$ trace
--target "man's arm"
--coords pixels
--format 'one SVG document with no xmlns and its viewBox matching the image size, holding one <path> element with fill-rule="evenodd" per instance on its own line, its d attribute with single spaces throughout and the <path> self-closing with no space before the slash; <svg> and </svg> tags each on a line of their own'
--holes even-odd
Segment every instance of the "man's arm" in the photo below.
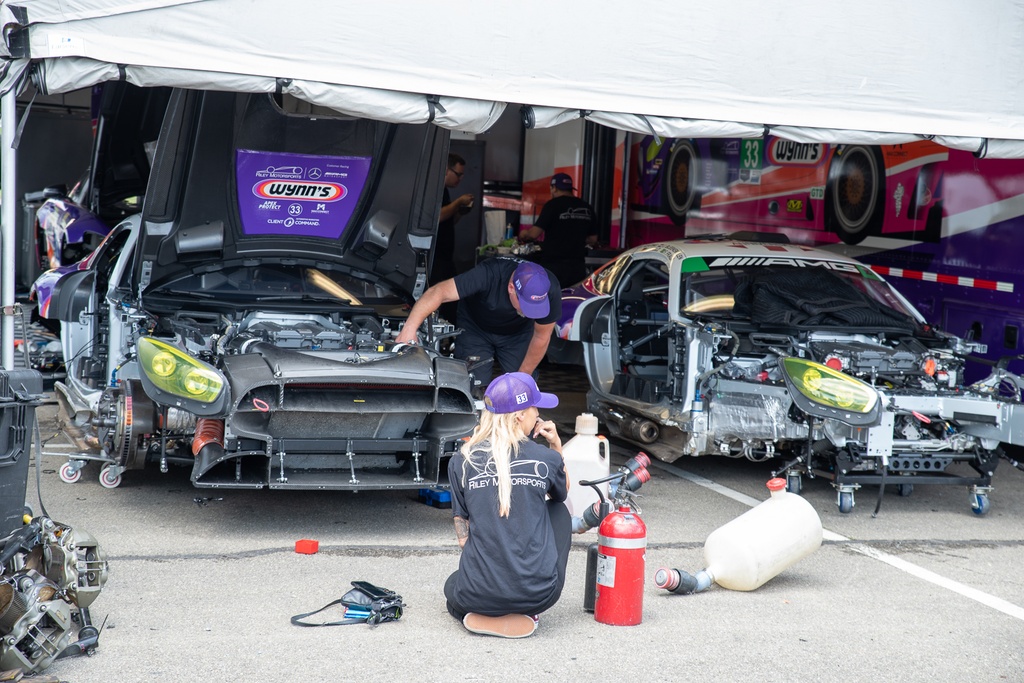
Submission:
<svg viewBox="0 0 1024 683">
<path fill-rule="evenodd" d="M 416 343 L 418 330 L 427 317 L 443 303 L 459 300 L 458 291 L 453 279 L 447 279 L 427 289 L 413 307 L 400 333 L 396 338 L 396 343 Z"/>
<path fill-rule="evenodd" d="M 552 213 L 550 202 L 544 204 L 539 215 L 530 227 L 520 232 L 518 237 L 521 242 L 535 241 L 544 235 L 546 230 L 554 220 Z"/>
<path fill-rule="evenodd" d="M 518 238 L 520 242 L 536 241 L 538 239 L 544 234 L 544 230 L 536 225 L 533 225 L 528 228 L 520 232 Z"/>
<path fill-rule="evenodd" d="M 519 372 L 523 372 L 531 375 L 544 356 L 550 343 L 554 322 L 546 324 L 535 323 L 532 337 L 529 344 L 528 349 L 519 369 Z"/>
<path fill-rule="evenodd" d="M 441 207 L 439 221 L 444 221 L 449 219 L 453 219 L 457 222 L 463 214 L 458 210 L 464 206 L 468 207 L 473 202 L 474 196 L 467 193 L 456 198 L 448 204 Z"/>
<path fill-rule="evenodd" d="M 453 519 L 455 529 L 460 548 L 464 548 L 469 536 L 469 520 L 459 516 L 454 516 Z"/>
</svg>

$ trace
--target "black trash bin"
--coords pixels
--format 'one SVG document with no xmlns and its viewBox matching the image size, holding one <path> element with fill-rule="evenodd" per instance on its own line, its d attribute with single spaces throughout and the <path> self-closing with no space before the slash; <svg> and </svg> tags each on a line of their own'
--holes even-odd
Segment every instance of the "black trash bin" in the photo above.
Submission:
<svg viewBox="0 0 1024 683">
<path fill-rule="evenodd" d="M 0 538 L 5 537 L 23 525 L 22 517 L 26 511 L 26 498 L 27 480 L 31 450 L 30 445 L 36 406 L 43 390 L 43 376 L 36 370 L 19 370 L 7 371 L 0 368 Z"/>
</svg>

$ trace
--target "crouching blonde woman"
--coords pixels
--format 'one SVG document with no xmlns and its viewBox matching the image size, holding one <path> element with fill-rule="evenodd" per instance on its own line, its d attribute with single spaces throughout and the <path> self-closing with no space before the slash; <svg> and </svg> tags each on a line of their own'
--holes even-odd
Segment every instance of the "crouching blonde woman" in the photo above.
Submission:
<svg viewBox="0 0 1024 683">
<path fill-rule="evenodd" d="M 555 395 L 541 392 L 530 374 L 515 372 L 496 377 L 487 388 L 479 426 L 448 465 L 455 529 L 462 551 L 458 570 L 449 577 L 444 587 L 448 611 L 474 633 L 517 639 L 531 635 L 537 627 L 538 615 L 556 604 L 562 591 L 571 539 L 571 518 L 563 502 L 567 495 L 566 474 L 561 454 L 561 442 L 553 422 L 541 419 L 537 408 L 554 408 L 559 401 Z M 530 440 L 535 437 L 546 439 L 548 448 Z"/>
</svg>

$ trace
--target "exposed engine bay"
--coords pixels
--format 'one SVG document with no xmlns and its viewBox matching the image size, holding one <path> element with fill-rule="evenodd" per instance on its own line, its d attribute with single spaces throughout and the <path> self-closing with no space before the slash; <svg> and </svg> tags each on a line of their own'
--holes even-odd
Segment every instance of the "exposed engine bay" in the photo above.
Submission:
<svg viewBox="0 0 1024 683">
<path fill-rule="evenodd" d="M 99 447 L 105 466 L 100 481 L 106 486 L 118 486 L 123 470 L 143 467 L 147 461 L 158 463 L 163 472 L 172 464 L 191 466 L 194 485 L 211 487 L 382 488 L 431 485 L 441 477 L 439 462 L 475 424 L 474 406 L 468 390 L 465 364 L 446 357 L 436 350 L 442 340 L 455 334 L 452 325 L 437 319 L 431 325 L 432 346 L 396 346 L 392 340 L 403 320 L 377 316 L 372 309 L 335 310 L 324 313 L 295 313 L 276 311 L 213 312 L 193 309 L 135 321 L 135 335 L 186 351 L 189 356 L 216 369 L 226 379 L 226 393 L 212 407 L 177 397 L 150 383 L 131 350 L 137 342 L 127 337 L 123 357 L 108 382 L 102 369 L 108 366 L 104 345 L 93 346 L 91 355 L 75 359 L 73 373 L 84 380 L 81 393 L 98 393 L 96 416 L 73 407 L 84 404 L 67 385 L 57 385 L 68 412 L 86 420 L 70 430 Z M 86 459 L 68 462 L 61 470 L 62 479 L 75 481 Z"/>
<path fill-rule="evenodd" d="M 379 320 L 372 312 L 347 316 L 339 312 L 323 314 L 290 314 L 255 311 L 234 315 L 215 314 L 211 316 L 197 311 L 177 312 L 167 323 L 168 328 L 183 339 L 189 352 L 199 356 L 206 354 L 211 358 L 215 355 L 246 353 L 251 344 L 262 341 L 279 348 L 312 351 L 345 351 L 374 350 L 393 337 L 389 319 Z"/>
<path fill-rule="evenodd" d="M 721 245 L 679 242 L 638 248 L 640 257 L 618 283 L 613 296 L 587 302 L 577 311 L 574 327 L 593 315 L 591 335 L 582 334 L 591 388 L 589 406 L 618 434 L 643 446 L 662 460 L 672 461 L 684 455 L 722 455 L 756 460 L 786 458 L 778 472 L 790 475 L 790 488 L 799 490 L 801 476 L 824 476 L 834 481 L 843 513 L 853 508 L 853 491 L 863 484 L 897 484 L 907 494 L 915 483 L 961 483 L 972 487 L 972 506 L 979 515 L 987 511 L 990 479 L 1000 456 L 1000 442 L 1024 443 L 1024 414 L 1020 404 L 1021 379 L 998 368 L 990 379 L 965 387 L 965 360 L 978 346 L 930 327 L 883 280 L 851 261 L 701 257 L 692 268 L 662 262 L 662 257 L 689 253 L 722 249 Z M 946 471 L 956 462 L 974 469 L 973 476 Z"/>
<path fill-rule="evenodd" d="M 175 89 L 168 96 L 161 133 L 152 156 L 142 208 L 117 224 L 85 261 L 43 274 L 34 284 L 41 318 L 59 321 L 68 380 L 57 386 L 70 433 L 81 449 L 59 472 L 65 481 L 75 481 L 89 458 L 103 462 L 100 484 L 117 487 L 123 472 L 150 464 L 189 466 L 193 484 L 202 487 L 357 489 L 443 486 L 441 462 L 477 422 L 469 367 L 439 351 L 441 337 L 455 333 L 450 324 L 435 318 L 422 326 L 423 346 L 396 345 L 393 341 L 417 295 L 425 288 L 432 262 L 450 133 L 435 126 L 386 122 L 323 111 L 294 110 L 274 95 Z"/>
</svg>

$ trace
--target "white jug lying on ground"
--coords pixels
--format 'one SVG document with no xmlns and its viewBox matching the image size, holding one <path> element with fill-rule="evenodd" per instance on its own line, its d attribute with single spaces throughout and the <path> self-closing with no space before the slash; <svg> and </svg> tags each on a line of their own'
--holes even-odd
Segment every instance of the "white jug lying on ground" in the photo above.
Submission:
<svg viewBox="0 0 1024 683">
<path fill-rule="evenodd" d="M 656 586 L 684 594 L 705 590 L 712 582 L 731 590 L 750 591 L 759 587 L 818 548 L 822 540 L 822 528 L 820 519 L 811 505 L 799 495 L 787 492 L 785 479 L 775 478 L 766 483 L 771 493 L 770 498 L 714 531 L 708 536 L 704 548 L 705 569 L 694 576 L 678 569 L 661 568 L 655 575 Z"/>
</svg>

